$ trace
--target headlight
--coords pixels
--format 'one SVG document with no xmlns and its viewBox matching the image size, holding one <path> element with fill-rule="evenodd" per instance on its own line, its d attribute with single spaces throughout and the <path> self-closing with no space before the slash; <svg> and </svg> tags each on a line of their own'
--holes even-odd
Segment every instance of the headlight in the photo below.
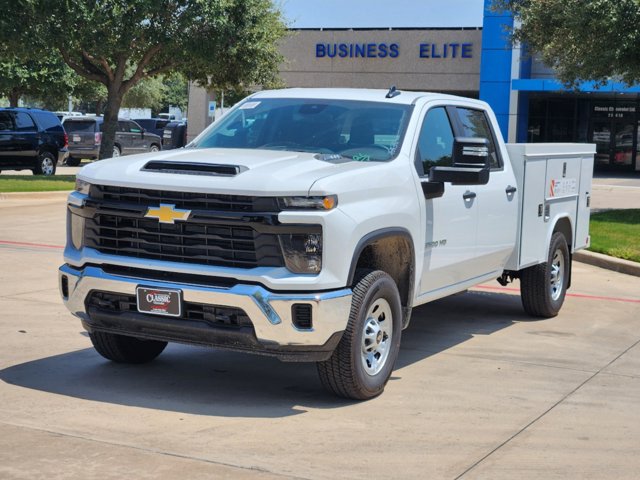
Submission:
<svg viewBox="0 0 640 480">
<path fill-rule="evenodd" d="M 330 210 L 336 207 L 338 203 L 338 199 L 336 195 L 331 195 L 327 196 L 301 197 L 282 197 L 278 199 L 280 207 L 285 210 L 292 209 Z"/>
<path fill-rule="evenodd" d="M 90 183 L 79 178 L 76 178 L 75 190 L 80 193 L 82 194 L 89 195 L 89 192 L 91 185 Z"/>
<path fill-rule="evenodd" d="M 316 274 L 320 272 L 322 267 L 322 234 L 286 234 L 279 236 L 285 260 L 286 268 L 293 273 L 297 273 Z"/>
</svg>

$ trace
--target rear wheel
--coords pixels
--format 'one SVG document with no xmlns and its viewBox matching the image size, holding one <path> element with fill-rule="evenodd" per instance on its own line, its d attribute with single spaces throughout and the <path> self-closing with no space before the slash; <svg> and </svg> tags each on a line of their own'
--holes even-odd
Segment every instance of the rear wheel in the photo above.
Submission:
<svg viewBox="0 0 640 480">
<path fill-rule="evenodd" d="M 37 161 L 36 166 L 33 170 L 34 175 L 39 175 L 50 176 L 55 174 L 56 168 L 56 160 L 53 154 L 49 152 L 43 152 L 39 154 Z"/>
<path fill-rule="evenodd" d="M 154 144 L 153 143 L 150 147 L 149 151 L 154 153 L 160 151 L 160 149 L 158 145 Z"/>
<path fill-rule="evenodd" d="M 370 399 L 382 393 L 392 371 L 398 354 L 401 336 L 402 320 L 400 295 L 393 279 L 382 270 L 363 274 L 354 289 L 351 311 L 347 327 L 336 349 L 328 360 L 316 363 L 321 382 L 326 389 L 339 396 L 361 400 Z"/>
<path fill-rule="evenodd" d="M 89 336 L 97 352 L 105 358 L 118 363 L 139 364 L 150 362 L 158 356 L 167 347 L 167 342 L 151 340 L 144 340 L 132 337 L 102 332 L 91 332 Z"/>
<path fill-rule="evenodd" d="M 527 268 L 522 271 L 520 280 L 521 288 L 521 298 L 525 311 L 532 316 L 543 317 L 547 318 L 557 316 L 563 304 L 568 283 L 570 268 L 570 257 L 566 239 L 562 233 L 556 231 L 551 238 L 547 262 Z"/>
<path fill-rule="evenodd" d="M 67 157 L 66 164 L 68 166 L 72 166 L 74 167 L 80 165 L 81 161 L 81 159 L 80 158 L 70 157 L 68 159 Z"/>
</svg>

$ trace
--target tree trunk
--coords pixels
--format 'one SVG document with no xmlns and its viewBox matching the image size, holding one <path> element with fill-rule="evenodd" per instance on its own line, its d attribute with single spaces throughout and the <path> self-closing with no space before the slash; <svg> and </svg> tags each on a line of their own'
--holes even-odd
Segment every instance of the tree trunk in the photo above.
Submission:
<svg viewBox="0 0 640 480">
<path fill-rule="evenodd" d="M 96 100 L 95 113 L 96 115 L 100 115 L 102 114 L 103 106 L 103 100 L 101 99 Z"/>
<path fill-rule="evenodd" d="M 110 85 L 108 88 L 108 94 L 104 114 L 104 120 L 102 130 L 102 141 L 99 155 L 99 159 L 112 158 L 114 150 L 114 145 L 119 147 L 115 141 L 115 136 L 117 128 L 118 115 L 123 96 L 120 92 L 120 85 Z"/>
<path fill-rule="evenodd" d="M 15 89 L 11 90 L 8 96 L 11 108 L 15 108 L 18 107 L 18 103 L 21 96 L 21 92 Z"/>
</svg>

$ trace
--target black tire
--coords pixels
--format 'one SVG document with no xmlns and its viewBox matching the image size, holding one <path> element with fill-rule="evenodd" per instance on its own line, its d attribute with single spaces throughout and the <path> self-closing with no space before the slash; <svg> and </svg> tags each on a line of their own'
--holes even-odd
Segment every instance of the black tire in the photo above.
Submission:
<svg viewBox="0 0 640 480">
<path fill-rule="evenodd" d="M 56 165 L 57 161 L 53 154 L 45 151 L 46 152 L 41 152 L 38 156 L 37 162 L 33 172 L 35 175 L 39 175 L 50 176 L 55 175 L 56 169 Z"/>
<path fill-rule="evenodd" d="M 167 347 L 167 342 L 151 340 L 143 340 L 132 337 L 102 332 L 91 332 L 89 336 L 97 352 L 105 358 L 118 363 L 137 364 L 147 363 L 155 359 Z"/>
<path fill-rule="evenodd" d="M 121 156 L 122 155 L 122 151 L 120 147 L 118 145 L 114 145 L 113 149 L 112 158 L 116 158 Z"/>
<path fill-rule="evenodd" d="M 328 360 L 316 363 L 321 383 L 329 391 L 339 396 L 351 399 L 364 400 L 375 397 L 382 393 L 393 369 L 399 350 L 402 327 L 402 312 L 400 296 L 394 280 L 384 271 L 374 271 L 363 275 L 354 287 L 351 311 L 346 329 L 336 349 Z M 392 314 L 391 323 L 386 325 L 387 332 L 378 331 L 376 344 L 371 343 L 367 345 L 377 348 L 384 344 L 384 339 L 389 342 L 386 346 L 388 352 L 380 366 L 380 370 L 370 374 L 364 364 L 370 365 L 363 355 L 363 346 L 366 345 L 365 330 L 372 320 L 380 325 L 390 320 L 383 315 L 376 317 L 376 313 L 387 310 Z M 387 304 L 379 310 L 373 310 L 372 314 L 368 316 L 368 310 L 384 304 L 381 299 Z M 386 337 L 389 327 L 391 327 L 390 337 Z"/>
<path fill-rule="evenodd" d="M 158 144 L 153 143 L 155 144 L 151 144 L 149 151 L 150 152 L 158 152 L 162 149 L 161 148 Z"/>
<path fill-rule="evenodd" d="M 66 161 L 66 165 L 74 167 L 80 165 L 82 159 L 73 157 L 68 157 Z"/>
<path fill-rule="evenodd" d="M 550 242 L 547 262 L 524 269 L 521 274 L 520 280 L 521 298 L 524 309 L 530 315 L 538 317 L 549 318 L 556 316 L 559 312 L 563 304 L 569 279 L 571 258 L 565 237 L 561 232 L 555 232 L 552 237 Z"/>
</svg>

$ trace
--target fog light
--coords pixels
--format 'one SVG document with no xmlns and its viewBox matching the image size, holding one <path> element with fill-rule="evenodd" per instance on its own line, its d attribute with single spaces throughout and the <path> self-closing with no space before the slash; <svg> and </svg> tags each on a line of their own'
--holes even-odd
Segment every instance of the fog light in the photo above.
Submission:
<svg viewBox="0 0 640 480">
<path fill-rule="evenodd" d="M 83 239 L 85 223 L 85 219 L 83 217 L 76 215 L 72 213 L 70 216 L 71 238 L 73 246 L 78 250 L 82 248 L 83 244 Z"/>
<path fill-rule="evenodd" d="M 322 266 L 322 234 L 287 234 L 285 235 L 280 235 L 280 241 L 284 256 L 287 269 L 294 273 L 320 273 Z"/>
</svg>

